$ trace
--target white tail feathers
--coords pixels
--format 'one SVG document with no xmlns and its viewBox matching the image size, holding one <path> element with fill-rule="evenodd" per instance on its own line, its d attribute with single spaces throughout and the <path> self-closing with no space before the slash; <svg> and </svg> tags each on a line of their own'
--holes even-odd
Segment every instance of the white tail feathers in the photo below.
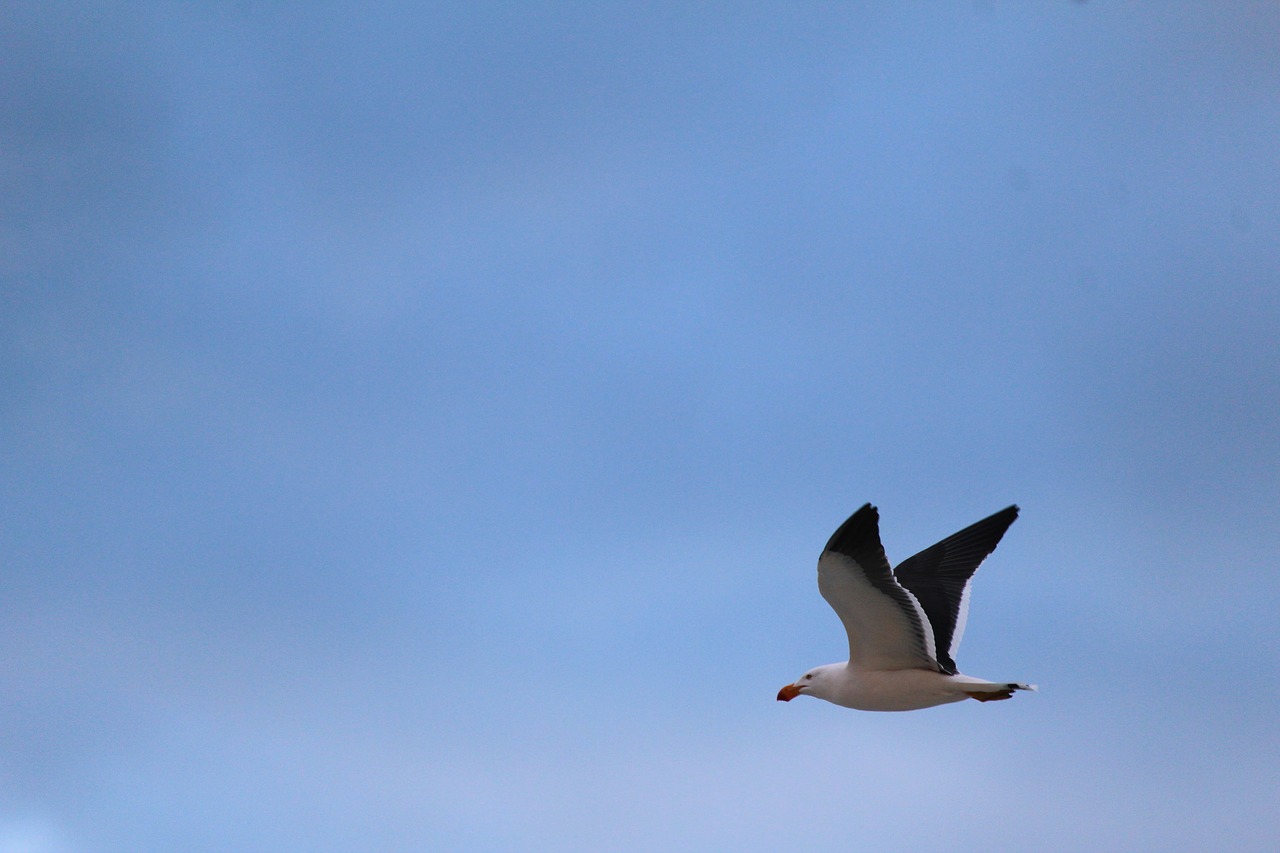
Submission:
<svg viewBox="0 0 1280 853">
<path fill-rule="evenodd" d="M 965 692 L 969 697 L 982 702 L 1005 700 L 1011 698 L 1014 692 L 1018 690 L 1037 691 L 1037 686 L 1020 683 L 985 683 L 980 686 L 986 689 L 978 689 L 980 685 L 969 685 Z"/>
</svg>

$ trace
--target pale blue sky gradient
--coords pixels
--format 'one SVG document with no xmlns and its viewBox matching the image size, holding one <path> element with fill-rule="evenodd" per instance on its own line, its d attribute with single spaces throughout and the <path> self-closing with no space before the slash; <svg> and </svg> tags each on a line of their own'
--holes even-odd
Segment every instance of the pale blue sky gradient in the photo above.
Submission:
<svg viewBox="0 0 1280 853">
<path fill-rule="evenodd" d="M 1275 850 L 1280 847 L 1280 619 L 1280 6 L 1270 3 L 989 3 L 399 3 L 9 3 L 0 22 L 0 692 L 0 853 L 227 851 Z M 834 527 L 865 500 L 881 507 L 883 540 L 894 562 L 1014 501 L 1024 512 L 978 576 L 960 666 L 974 676 L 1039 682 L 1042 693 L 900 715 L 861 714 L 811 700 L 776 703 L 776 690 L 811 666 L 844 658 L 844 634 L 815 589 L 815 558 Z"/>
</svg>

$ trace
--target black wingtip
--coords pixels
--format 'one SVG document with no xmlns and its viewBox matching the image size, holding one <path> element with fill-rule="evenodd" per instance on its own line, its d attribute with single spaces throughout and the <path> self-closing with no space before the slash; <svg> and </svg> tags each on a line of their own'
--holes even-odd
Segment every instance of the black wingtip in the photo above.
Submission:
<svg viewBox="0 0 1280 853">
<path fill-rule="evenodd" d="M 1000 522 L 1003 522 L 1005 530 L 1017 519 L 1021 508 L 1015 504 L 1007 507 L 991 515 L 977 524 Z"/>
<path fill-rule="evenodd" d="M 854 557 L 868 546 L 880 547 L 878 524 L 878 509 L 870 503 L 866 503 L 841 524 L 832 535 L 823 551 L 833 551 Z"/>
</svg>

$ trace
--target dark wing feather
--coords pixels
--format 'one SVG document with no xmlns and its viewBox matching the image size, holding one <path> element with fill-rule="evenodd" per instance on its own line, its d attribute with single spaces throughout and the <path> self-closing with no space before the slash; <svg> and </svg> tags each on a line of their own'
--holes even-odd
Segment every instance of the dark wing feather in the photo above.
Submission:
<svg viewBox="0 0 1280 853">
<path fill-rule="evenodd" d="M 992 552 L 1018 514 L 1018 506 L 1011 506 L 964 529 L 902 562 L 894 571 L 897 581 L 914 595 L 926 614 L 933 631 L 937 659 L 944 672 L 957 673 L 954 657 L 962 636 L 968 607 L 968 591 L 970 580 L 983 560 Z"/>
</svg>

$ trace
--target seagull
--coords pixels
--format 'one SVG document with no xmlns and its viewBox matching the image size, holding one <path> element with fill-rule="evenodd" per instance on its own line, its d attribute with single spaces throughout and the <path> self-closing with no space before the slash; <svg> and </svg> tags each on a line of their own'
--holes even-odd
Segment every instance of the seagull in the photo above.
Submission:
<svg viewBox="0 0 1280 853">
<path fill-rule="evenodd" d="M 992 682 L 960 674 L 954 659 L 965 627 L 972 576 L 1019 514 L 1018 506 L 1010 506 L 966 528 L 906 560 L 892 571 L 879 537 L 879 511 L 868 502 L 847 519 L 830 538 L 818 561 L 819 591 L 843 622 L 849 641 L 849 661 L 816 667 L 779 691 L 776 699 L 787 702 L 799 695 L 811 695 L 845 707 L 867 711 L 902 711 L 915 710 L 972 698 L 984 702 L 1008 699 L 1018 690 L 1037 690 L 1034 685 L 1010 682 Z"/>
</svg>

